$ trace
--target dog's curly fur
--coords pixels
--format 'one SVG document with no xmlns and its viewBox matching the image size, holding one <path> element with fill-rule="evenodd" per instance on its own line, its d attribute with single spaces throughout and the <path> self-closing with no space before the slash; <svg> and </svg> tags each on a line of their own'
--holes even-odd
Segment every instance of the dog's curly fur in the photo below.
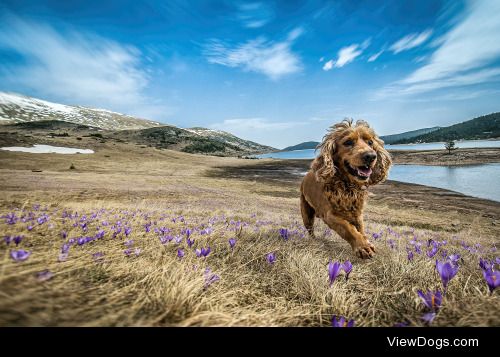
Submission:
<svg viewBox="0 0 500 357">
<path fill-rule="evenodd" d="M 368 194 L 367 188 L 385 180 L 392 162 L 390 155 L 384 148 L 384 143 L 375 133 L 365 121 L 358 120 L 354 125 L 352 119 L 346 119 L 340 123 L 333 125 L 323 139 L 322 143 L 316 148 L 320 150 L 319 155 L 312 163 L 309 171 L 302 181 L 301 190 L 301 211 L 304 224 L 310 235 L 314 236 L 313 226 L 315 217 L 321 218 L 326 224 L 350 244 L 355 254 L 363 259 L 372 257 L 375 251 L 374 247 L 369 241 L 364 232 L 363 215 L 364 204 Z"/>
</svg>

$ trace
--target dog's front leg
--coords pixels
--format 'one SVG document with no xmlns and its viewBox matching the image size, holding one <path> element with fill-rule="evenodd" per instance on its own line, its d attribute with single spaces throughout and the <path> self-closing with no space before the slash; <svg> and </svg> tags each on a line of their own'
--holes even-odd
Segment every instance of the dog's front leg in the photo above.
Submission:
<svg viewBox="0 0 500 357">
<path fill-rule="evenodd" d="M 361 213 L 354 224 L 355 228 L 361 233 L 373 251 L 375 251 L 375 247 L 369 240 L 365 232 L 363 216 Z"/>
<path fill-rule="evenodd" d="M 369 243 L 364 234 L 359 231 L 358 230 L 355 225 L 340 217 L 336 216 L 333 212 L 329 211 L 324 219 L 326 224 L 335 231 L 344 239 L 350 244 L 355 254 L 359 257 L 363 259 L 367 259 L 373 257 L 375 250 L 373 245 Z"/>
</svg>

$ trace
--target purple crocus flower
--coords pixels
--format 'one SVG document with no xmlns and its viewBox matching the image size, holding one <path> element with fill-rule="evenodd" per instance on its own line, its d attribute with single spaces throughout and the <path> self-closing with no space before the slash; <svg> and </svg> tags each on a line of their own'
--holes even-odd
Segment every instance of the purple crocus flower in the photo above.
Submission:
<svg viewBox="0 0 500 357">
<path fill-rule="evenodd" d="M 10 255 L 13 260 L 17 262 L 21 261 L 25 261 L 31 254 L 32 253 L 27 251 L 20 249 L 22 250 L 12 251 L 11 250 Z"/>
<path fill-rule="evenodd" d="M 44 281 L 50 280 L 53 276 L 53 273 L 48 270 L 44 270 L 36 274 L 36 276 L 38 280 L 43 282 Z"/>
<path fill-rule="evenodd" d="M 458 265 L 458 261 L 460 260 L 461 256 L 458 254 L 452 254 L 454 255 L 450 255 L 446 258 L 454 265 Z"/>
<path fill-rule="evenodd" d="M 131 256 L 129 255 L 133 252 L 132 251 L 131 249 L 126 249 L 125 251 L 124 249 L 124 254 L 127 256 Z"/>
<path fill-rule="evenodd" d="M 341 264 L 338 262 L 333 263 L 330 261 L 328 265 L 329 281 L 329 285 L 331 286 L 340 272 Z"/>
<path fill-rule="evenodd" d="M 288 229 L 284 228 L 280 228 L 279 231 L 280 235 L 284 240 L 288 240 L 289 238 L 289 234 Z"/>
<path fill-rule="evenodd" d="M 28 225 L 27 228 L 28 231 L 31 231 L 34 227 L 32 225 Z"/>
<path fill-rule="evenodd" d="M 413 251 L 412 251 L 408 249 L 407 252 L 407 257 L 409 261 L 412 261 L 414 257 Z"/>
<path fill-rule="evenodd" d="M 61 262 L 63 262 L 67 260 L 68 254 L 67 252 L 62 252 L 64 253 L 60 253 L 58 257 L 58 261 Z"/>
<path fill-rule="evenodd" d="M 215 282 L 220 280 L 220 278 L 218 275 L 214 274 L 210 274 L 210 270 L 208 267 L 207 270 L 205 272 L 205 289 Z"/>
<path fill-rule="evenodd" d="M 178 249 L 177 252 L 177 256 L 180 260 L 181 259 L 183 258 L 185 254 L 183 249 Z"/>
<path fill-rule="evenodd" d="M 484 272 L 483 270 L 483 275 L 489 288 L 491 295 L 495 289 L 500 285 L 500 271 L 485 270 Z"/>
<path fill-rule="evenodd" d="M 430 313 L 426 313 L 422 316 L 422 320 L 424 320 L 427 324 L 431 324 L 435 317 L 436 317 L 436 313 L 434 312 L 428 312 Z"/>
<path fill-rule="evenodd" d="M 332 327 L 353 327 L 354 325 L 354 321 L 353 319 L 349 320 L 342 316 L 337 317 L 335 314 L 332 319 Z"/>
<path fill-rule="evenodd" d="M 382 235 L 382 233 L 373 233 L 372 236 L 373 239 L 375 240 L 379 239 Z"/>
<path fill-rule="evenodd" d="M 134 242 L 133 240 L 128 240 L 124 242 L 124 245 L 128 247 L 132 246 Z"/>
<path fill-rule="evenodd" d="M 488 271 L 492 269 L 492 265 L 488 260 L 480 258 L 480 260 L 479 264 L 480 268 L 484 271 Z"/>
<path fill-rule="evenodd" d="M 125 228 L 124 232 L 127 237 L 129 236 L 132 231 L 132 228 L 130 227 L 126 227 L 128 228 Z"/>
<path fill-rule="evenodd" d="M 61 235 L 62 239 L 66 239 L 67 237 L 67 232 L 65 231 L 61 231 Z"/>
<path fill-rule="evenodd" d="M 11 243 L 12 239 L 12 237 L 10 236 L 4 236 L 4 240 L 7 246 L 8 245 Z"/>
<path fill-rule="evenodd" d="M 105 233 L 105 231 L 104 230 L 100 230 L 96 233 L 95 238 L 100 239 L 102 239 L 104 237 Z"/>
<path fill-rule="evenodd" d="M 104 255 L 104 253 L 100 252 L 95 252 L 97 253 L 93 253 L 92 255 L 95 261 L 101 261 L 103 259 Z"/>
<path fill-rule="evenodd" d="M 275 253 L 273 252 L 268 254 L 267 253 L 266 258 L 267 262 L 272 265 L 273 264 L 275 263 L 276 259 Z"/>
<path fill-rule="evenodd" d="M 194 242 L 194 238 L 192 239 L 189 238 L 189 235 L 186 239 L 187 244 L 190 249 L 193 246 Z"/>
<path fill-rule="evenodd" d="M 433 311 L 437 311 L 440 307 L 442 302 L 442 295 L 440 291 L 438 290 L 434 292 L 432 291 L 427 291 L 427 293 L 422 292 L 424 291 L 418 290 L 417 292 L 426 307 Z"/>
<path fill-rule="evenodd" d="M 166 244 L 172 240 L 173 238 L 173 236 L 167 235 L 165 236 L 163 236 L 159 237 L 160 240 L 162 244 Z"/>
<path fill-rule="evenodd" d="M 351 272 L 353 267 L 351 262 L 348 260 L 346 260 L 342 265 L 342 269 L 344 270 L 345 274 L 346 281 L 347 281 Z"/>
<path fill-rule="evenodd" d="M 189 239 L 190 236 L 192 232 L 192 230 L 188 228 L 187 229 L 186 228 L 184 232 L 185 234 L 187 239 Z"/>
<path fill-rule="evenodd" d="M 232 238 L 228 240 L 229 244 L 231 249 L 233 249 L 236 243 L 236 239 L 234 238 Z"/>
<path fill-rule="evenodd" d="M 136 248 L 134 252 L 135 255 L 138 256 L 140 255 L 141 251 L 141 249 L 140 248 Z"/>
<path fill-rule="evenodd" d="M 459 267 L 454 265 L 449 262 L 444 263 L 437 260 L 436 261 L 436 268 L 441 278 L 445 291 L 446 291 L 449 281 L 457 274 L 458 270 Z"/>
<path fill-rule="evenodd" d="M 86 237 L 82 237 L 77 240 L 77 244 L 80 245 L 80 246 L 85 244 L 86 242 L 87 244 L 87 240 Z"/>
<path fill-rule="evenodd" d="M 18 219 L 16 215 L 14 213 L 10 213 L 3 217 L 6 218 L 6 223 L 10 225 L 12 225 L 16 223 Z"/>
<path fill-rule="evenodd" d="M 431 243 L 429 244 L 432 244 L 432 249 L 429 251 L 427 251 L 427 256 L 430 258 L 434 257 L 437 254 L 438 250 L 438 246 L 436 242 L 432 240 L 430 240 Z"/>
<path fill-rule="evenodd" d="M 16 245 L 17 246 L 19 245 L 23 238 L 23 237 L 24 236 L 21 235 L 13 237 L 13 239 L 12 239 Z"/>
<path fill-rule="evenodd" d="M 206 257 L 210 254 L 211 250 L 211 248 L 209 247 L 206 248 L 196 249 L 195 254 L 196 252 L 197 257 L 202 257 L 200 256 Z"/>
</svg>

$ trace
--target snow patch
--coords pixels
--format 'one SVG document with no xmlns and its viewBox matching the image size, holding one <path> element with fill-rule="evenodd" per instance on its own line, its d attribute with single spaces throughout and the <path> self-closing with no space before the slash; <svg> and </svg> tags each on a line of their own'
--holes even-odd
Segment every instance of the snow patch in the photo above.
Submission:
<svg viewBox="0 0 500 357">
<path fill-rule="evenodd" d="M 0 148 L 1 150 L 10 151 L 20 152 L 37 153 L 47 153 L 70 154 L 74 154 L 78 153 L 83 154 L 91 154 L 95 152 L 90 149 L 83 149 L 63 147 L 59 147 L 48 145 L 35 145 L 32 147 L 4 147 Z"/>
</svg>

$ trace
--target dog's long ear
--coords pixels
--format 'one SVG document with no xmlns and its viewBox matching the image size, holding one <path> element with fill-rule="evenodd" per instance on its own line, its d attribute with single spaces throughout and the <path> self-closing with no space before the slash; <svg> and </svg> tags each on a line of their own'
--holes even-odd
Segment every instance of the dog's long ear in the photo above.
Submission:
<svg viewBox="0 0 500 357">
<path fill-rule="evenodd" d="M 392 165 L 392 160 L 390 155 L 383 147 L 384 143 L 382 140 L 375 136 L 374 140 L 376 144 L 375 148 L 377 153 L 377 162 L 372 174 L 371 173 L 369 185 L 373 185 L 385 181 L 388 175 L 390 166 Z"/>
<path fill-rule="evenodd" d="M 336 171 L 333 160 L 333 157 L 336 146 L 335 139 L 332 134 L 325 136 L 322 143 L 316 148 L 320 150 L 319 156 L 313 161 L 311 165 L 311 169 L 315 172 L 316 179 L 321 182 L 325 182 L 330 180 L 332 178 Z"/>
</svg>

